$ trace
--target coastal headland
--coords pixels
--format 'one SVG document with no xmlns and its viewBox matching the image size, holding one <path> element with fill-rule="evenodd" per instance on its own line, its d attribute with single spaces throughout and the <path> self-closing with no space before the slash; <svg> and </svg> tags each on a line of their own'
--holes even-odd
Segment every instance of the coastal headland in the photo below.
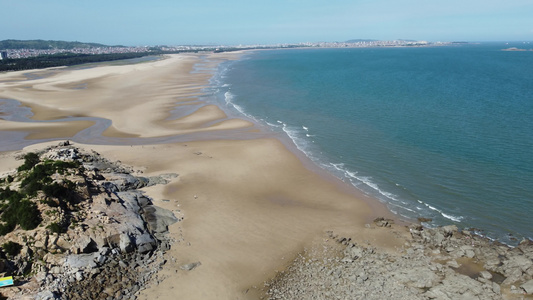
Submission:
<svg viewBox="0 0 533 300">
<path fill-rule="evenodd" d="M 147 177 L 163 174 L 178 174 L 165 185 L 146 186 L 141 189 L 153 199 L 153 204 L 179 215 L 181 220 L 167 227 L 172 246 L 165 253 L 162 268 L 134 295 L 140 299 L 257 299 L 263 297 L 278 299 L 329 299 L 339 295 L 377 300 L 397 295 L 396 299 L 481 299 L 518 298 L 533 292 L 533 250 L 527 242 L 513 249 L 452 228 L 428 230 L 396 220 L 381 204 L 319 170 L 274 135 L 243 119 L 231 118 L 217 105 L 206 103 L 199 98 L 212 75 L 210 71 L 223 61 L 238 59 L 242 53 L 230 53 L 172 55 L 157 61 L 126 65 L 90 66 L 86 68 L 60 68 L 0 74 L 0 103 L 5 99 L 21 104 L 11 111 L 4 111 L 0 123 L 2 149 L 10 149 L 1 154 L 0 172 L 3 177 L 13 173 L 21 163 L 14 158 L 66 139 L 74 141 L 75 146 L 89 151 L 94 150 L 111 161 L 119 161 Z M 23 145 L 24 150 L 11 145 Z"/>
</svg>

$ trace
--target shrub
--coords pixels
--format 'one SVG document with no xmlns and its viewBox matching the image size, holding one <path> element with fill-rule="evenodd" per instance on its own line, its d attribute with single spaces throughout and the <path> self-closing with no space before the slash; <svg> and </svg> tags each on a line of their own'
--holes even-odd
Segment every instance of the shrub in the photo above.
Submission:
<svg viewBox="0 0 533 300">
<path fill-rule="evenodd" d="M 19 201 L 23 198 L 23 195 L 16 191 L 10 190 L 9 186 L 8 188 L 4 189 L 6 190 L 0 189 L 0 200 Z"/>
<path fill-rule="evenodd" d="M 64 174 L 64 170 L 65 171 L 69 169 L 78 168 L 80 165 L 81 164 L 77 161 L 65 162 L 67 161 L 54 161 L 52 164 L 54 169 L 60 174 Z"/>
<path fill-rule="evenodd" d="M 2 245 L 2 247 L 6 254 L 10 255 L 11 256 L 15 256 L 19 254 L 23 246 L 15 242 L 9 241 Z"/>
<path fill-rule="evenodd" d="M 51 232 L 56 233 L 61 233 L 65 232 L 64 228 L 62 226 L 55 222 L 52 223 L 45 228 L 49 229 Z"/>
<path fill-rule="evenodd" d="M 55 182 L 52 184 L 43 186 L 42 189 L 46 196 L 61 199 L 68 199 L 70 195 L 70 193 L 69 189 L 64 186 Z"/>
<path fill-rule="evenodd" d="M 0 234 L 4 235 L 14 230 L 17 224 L 24 230 L 30 230 L 35 228 L 41 223 L 41 216 L 36 204 L 28 200 L 23 199 L 28 196 L 35 196 L 38 190 L 42 190 L 47 197 L 57 198 L 59 202 L 48 199 L 43 202 L 51 206 L 64 205 L 65 201 L 72 202 L 75 196 L 71 190 L 75 190 L 75 185 L 72 181 L 65 180 L 64 184 L 52 183 L 51 175 L 57 172 L 61 174 L 70 169 L 77 168 L 80 166 L 80 162 L 50 161 L 46 161 L 40 164 L 40 160 L 38 155 L 34 153 L 29 153 L 24 156 L 25 162 L 18 169 L 19 171 L 30 170 L 21 182 L 21 192 L 13 191 L 8 188 L 4 189 L 0 189 L 0 201 L 6 201 L 9 203 L 0 203 L 0 219 L 4 222 L 0 224 Z M 55 225 L 50 230 L 62 230 Z M 8 182 L 13 181 L 13 177 L 7 177 Z"/>
<path fill-rule="evenodd" d="M 25 184 L 23 188 L 23 190 L 27 195 L 31 196 L 35 196 L 37 192 L 43 188 L 43 184 L 41 182 L 37 181 L 28 181 L 30 182 L 25 182 Z"/>
<path fill-rule="evenodd" d="M 25 161 L 24 164 L 18 167 L 18 171 L 31 170 L 34 166 L 40 162 L 39 155 L 35 154 L 37 153 L 29 152 L 31 153 L 27 153 L 24 157 Z"/>
<path fill-rule="evenodd" d="M 45 199 L 40 201 L 42 202 L 40 203 L 46 204 L 50 207 L 58 207 L 60 206 L 60 202 L 56 200 L 52 199 Z"/>
<path fill-rule="evenodd" d="M 9 233 L 15 229 L 16 225 L 16 224 L 11 223 L 8 223 L 4 224 L 0 224 L 0 235 L 4 235 L 8 233 Z"/>
<path fill-rule="evenodd" d="M 27 201 L 20 201 L 20 204 L 16 207 L 15 212 L 17 216 L 17 222 L 21 227 L 22 229 L 26 230 L 30 230 L 35 228 L 39 225 L 41 220 L 39 211 L 35 203 L 25 200 Z"/>
<path fill-rule="evenodd" d="M 7 224 L 0 226 L 0 234 L 5 234 L 12 231 L 18 223 L 23 230 L 30 230 L 36 228 L 40 224 L 41 220 L 40 213 L 35 203 L 31 202 L 27 200 L 20 200 L 18 201 L 10 201 L 9 205 L 2 215 L 1 219 Z"/>
<path fill-rule="evenodd" d="M 21 185 L 27 193 L 31 195 L 35 195 L 36 191 L 43 189 L 43 184 L 52 183 L 51 175 L 57 172 L 63 175 L 66 170 L 79 167 L 79 162 L 50 161 L 44 162 L 46 163 L 35 166 L 31 172 L 22 180 Z"/>
</svg>

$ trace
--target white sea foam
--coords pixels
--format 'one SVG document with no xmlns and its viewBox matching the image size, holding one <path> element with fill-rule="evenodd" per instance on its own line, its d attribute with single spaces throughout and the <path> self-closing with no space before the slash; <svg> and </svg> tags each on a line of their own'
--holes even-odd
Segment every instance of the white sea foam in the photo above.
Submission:
<svg viewBox="0 0 533 300">
<path fill-rule="evenodd" d="M 391 202 L 387 203 L 389 204 L 389 210 L 392 207 L 400 208 L 400 209 L 408 211 L 414 212 L 414 211 L 410 209 L 396 203 L 392 203 Z"/>
<path fill-rule="evenodd" d="M 428 204 L 418 200 L 418 202 L 423 204 L 430 209 L 437 212 L 443 216 L 443 217 L 456 222 L 460 222 L 463 218 L 462 216 L 456 216 L 445 213 L 441 210 Z"/>
<path fill-rule="evenodd" d="M 391 200 L 398 202 L 399 200 L 396 195 L 393 194 L 385 191 L 380 188 L 377 184 L 371 181 L 371 177 L 357 177 L 357 179 L 361 181 L 376 191 L 380 194 Z"/>
<path fill-rule="evenodd" d="M 377 183 L 373 182 L 371 177 L 359 175 L 357 171 L 351 171 L 346 167 L 344 163 L 331 163 L 325 167 L 335 173 L 340 173 L 341 177 L 348 178 L 352 185 L 366 193 L 376 196 L 380 200 L 385 202 L 393 213 L 408 219 L 412 219 L 419 216 L 424 213 L 424 208 L 420 206 L 413 206 L 410 202 L 400 198 L 399 196 L 383 190 Z M 441 213 L 444 217 L 458 222 L 463 218 Z M 427 206 L 427 204 L 419 200 L 418 202 Z"/>
<path fill-rule="evenodd" d="M 274 124 L 267 121 L 263 120 L 266 124 L 272 127 L 277 127 L 278 128 L 282 126 L 275 124 Z"/>
<path fill-rule="evenodd" d="M 360 176 L 355 172 L 350 171 L 346 169 L 344 163 L 331 163 L 330 165 L 334 167 L 337 170 L 343 172 L 346 177 L 353 179 L 357 182 L 361 183 L 369 187 L 373 190 L 377 192 L 381 195 L 390 200 L 404 204 L 409 204 L 404 201 L 400 201 L 397 195 L 388 192 L 381 189 L 377 184 L 373 182 L 371 177 L 367 176 Z"/>
<path fill-rule="evenodd" d="M 411 216 L 410 216 L 403 214 L 400 213 L 398 214 L 406 219 L 409 219 L 413 217 Z"/>
<path fill-rule="evenodd" d="M 306 143 L 299 138 L 298 131 L 295 129 L 291 128 L 285 123 L 279 120 L 277 122 L 282 125 L 282 129 L 290 138 L 293 142 L 296 147 L 307 156 L 314 160 L 310 152 L 307 151 Z"/>
<path fill-rule="evenodd" d="M 403 206 L 402 207 L 402 208 L 413 213 L 418 213 L 416 211 L 407 207 Z M 403 204 L 407 204 L 406 203 L 402 201 Z"/>
<path fill-rule="evenodd" d="M 234 98 L 234 95 L 229 91 L 228 91 L 224 93 L 224 94 L 226 105 L 234 107 L 237 111 L 248 118 L 257 122 L 259 121 L 256 118 L 249 114 L 245 112 L 245 111 L 242 107 L 238 105 L 233 102 Z"/>
<path fill-rule="evenodd" d="M 443 213 L 442 211 L 441 214 L 441 215 L 446 218 L 456 222 L 459 222 L 464 218 L 460 216 L 459 217 Z"/>
</svg>

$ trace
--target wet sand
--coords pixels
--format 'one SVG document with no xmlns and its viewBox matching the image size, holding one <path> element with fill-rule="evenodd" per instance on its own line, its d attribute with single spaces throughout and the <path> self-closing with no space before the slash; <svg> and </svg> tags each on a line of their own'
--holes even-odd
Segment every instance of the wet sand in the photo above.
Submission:
<svg viewBox="0 0 533 300">
<path fill-rule="evenodd" d="M 0 74 L 0 98 L 14 99 L 31 108 L 34 115 L 31 119 L 45 121 L 72 116 L 110 119 L 113 125 L 102 133 L 109 138 L 135 137 L 139 139 L 211 132 L 216 139 L 177 143 L 127 146 L 79 144 L 77 146 L 96 150 L 109 159 L 118 160 L 144 172 L 146 176 L 164 173 L 179 173 L 178 177 L 166 186 L 155 186 L 146 189 L 147 194 L 155 199 L 155 204 L 171 210 L 185 218 L 168 229 L 176 242 L 167 254 L 168 262 L 158 276 L 158 282 L 141 292 L 140 299 L 222 299 L 258 299 L 262 283 L 280 271 L 301 251 L 323 237 L 327 230 L 381 247 L 394 249 L 404 241 L 390 231 L 376 231 L 365 228 L 365 224 L 387 212 L 383 206 L 323 172 L 318 172 L 305 158 L 295 154 L 276 138 L 258 130 L 257 126 L 245 120 L 228 118 L 219 107 L 192 100 L 201 93 L 211 75 L 207 72 L 191 72 L 194 65 L 201 62 L 211 67 L 227 59 L 238 59 L 239 53 L 210 54 L 207 59 L 201 55 L 174 55 L 164 60 L 133 65 L 99 67 L 87 69 L 63 69 L 36 80 L 23 80 L 20 73 Z M 78 131 L 91 125 L 81 121 L 49 123 L 15 122 L 3 120 L 1 130 L 29 132 L 25 139 L 71 137 Z M 190 109 L 192 113 L 176 119 L 168 112 L 179 108 Z M 190 271 L 181 270 L 180 266 L 199 261 L 200 266 Z M 11 171 L 13 163 L 2 164 L 0 172 Z M 44 147 L 43 143 L 26 147 L 25 152 Z M 245 131 L 246 138 L 232 139 Z"/>
</svg>

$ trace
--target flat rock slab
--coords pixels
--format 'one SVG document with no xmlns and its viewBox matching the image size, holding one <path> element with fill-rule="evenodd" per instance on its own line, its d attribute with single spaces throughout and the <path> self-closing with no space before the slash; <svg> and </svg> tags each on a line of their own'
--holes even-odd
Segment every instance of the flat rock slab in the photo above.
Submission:
<svg viewBox="0 0 533 300">
<path fill-rule="evenodd" d="M 168 231 L 168 226 L 177 222 L 178 220 L 172 211 L 160 207 L 149 205 L 144 208 L 144 216 L 145 220 L 148 224 L 148 228 L 152 231 L 156 233 L 162 233 Z"/>
<path fill-rule="evenodd" d="M 195 263 L 191 263 L 180 266 L 180 269 L 188 271 L 190 271 L 201 265 L 201 262 L 193 262 Z"/>
<path fill-rule="evenodd" d="M 528 295 L 532 295 L 533 293 L 533 279 L 531 280 L 530 280 L 520 286 Z"/>
</svg>

